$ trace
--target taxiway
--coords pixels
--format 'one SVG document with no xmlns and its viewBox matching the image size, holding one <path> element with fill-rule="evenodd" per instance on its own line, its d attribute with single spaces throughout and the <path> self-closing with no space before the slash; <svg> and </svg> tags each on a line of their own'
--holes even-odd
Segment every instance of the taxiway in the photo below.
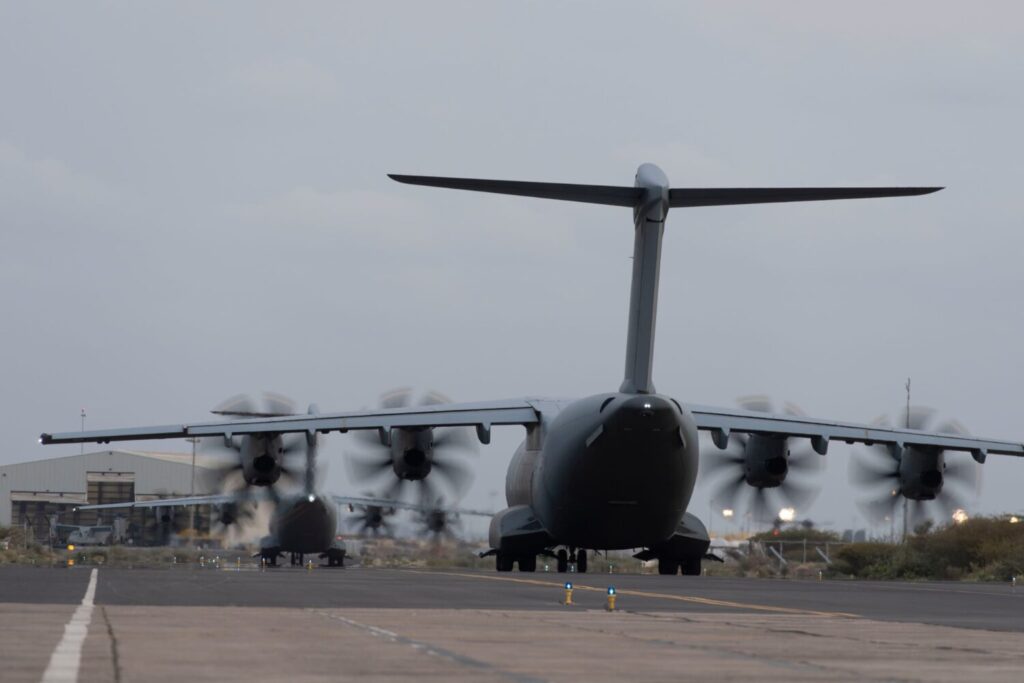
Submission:
<svg viewBox="0 0 1024 683">
<path fill-rule="evenodd" d="M 78 680 L 398 680 L 424 676 L 442 680 L 562 681 L 630 679 L 803 680 L 1018 680 L 1024 664 L 1024 590 L 990 584 L 797 581 L 622 575 L 500 574 L 460 570 L 280 569 L 265 571 L 222 569 L 129 570 L 100 568 L 97 572 L 94 604 L 81 652 Z M 39 681 L 85 594 L 91 569 L 0 568 L 0 679 Z M 566 578 L 574 583 L 573 607 L 561 606 Z M 617 612 L 605 612 L 609 584 L 617 589 Z"/>
</svg>

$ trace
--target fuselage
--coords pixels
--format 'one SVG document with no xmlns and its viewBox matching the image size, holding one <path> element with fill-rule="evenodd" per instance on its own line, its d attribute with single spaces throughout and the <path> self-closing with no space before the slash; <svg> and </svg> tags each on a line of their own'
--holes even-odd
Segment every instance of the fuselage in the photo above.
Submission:
<svg viewBox="0 0 1024 683">
<path fill-rule="evenodd" d="M 676 532 L 688 505 L 696 481 L 699 453 L 697 430 L 692 416 L 674 399 L 657 394 L 653 382 L 653 355 L 662 236 L 669 207 L 669 183 L 664 173 L 654 165 L 640 165 L 634 183 L 639 192 L 634 205 L 635 238 L 624 380 L 618 393 L 595 395 L 569 404 L 524 442 L 509 468 L 507 492 L 510 506 L 525 505 L 558 544 L 591 549 L 615 549 L 651 546 L 665 541 Z"/>
<path fill-rule="evenodd" d="M 541 448 L 531 451 L 529 438 L 518 449 L 507 474 L 506 496 L 509 506 L 529 505 L 542 525 L 561 544 L 582 548 L 615 549 L 651 546 L 668 538 L 676 530 L 691 497 L 697 475 L 699 454 L 697 430 L 692 416 L 673 399 L 660 395 L 612 393 L 588 397 L 567 405 L 546 425 Z"/>
<path fill-rule="evenodd" d="M 337 514 L 336 507 L 330 498 L 320 495 L 303 495 L 285 498 L 277 505 L 270 521 L 271 538 L 281 552 L 302 553 L 320 553 L 331 547 L 334 542 L 337 531 Z"/>
</svg>

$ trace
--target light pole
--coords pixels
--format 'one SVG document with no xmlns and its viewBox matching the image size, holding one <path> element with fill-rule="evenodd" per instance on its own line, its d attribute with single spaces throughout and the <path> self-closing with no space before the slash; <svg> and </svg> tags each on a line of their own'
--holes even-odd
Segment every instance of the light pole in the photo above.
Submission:
<svg viewBox="0 0 1024 683">
<path fill-rule="evenodd" d="M 905 428 L 910 430 L 910 418 L 911 382 L 911 378 L 908 377 L 905 385 L 906 391 L 906 405 Z M 903 499 L 903 527 L 902 542 L 906 544 L 908 532 L 908 499 L 904 494 Z"/>
<path fill-rule="evenodd" d="M 190 441 L 192 446 L 191 461 L 191 470 L 190 497 L 195 497 L 195 478 L 196 456 L 196 445 L 198 441 L 198 437 L 189 437 L 185 440 Z M 195 539 L 196 535 L 195 528 L 195 505 L 190 505 L 189 523 L 191 544 L 195 547 Z"/>
<path fill-rule="evenodd" d="M 84 434 L 85 428 L 86 412 L 83 406 L 80 413 L 81 423 L 81 430 Z M 80 445 L 80 455 L 84 453 L 84 441 Z"/>
</svg>

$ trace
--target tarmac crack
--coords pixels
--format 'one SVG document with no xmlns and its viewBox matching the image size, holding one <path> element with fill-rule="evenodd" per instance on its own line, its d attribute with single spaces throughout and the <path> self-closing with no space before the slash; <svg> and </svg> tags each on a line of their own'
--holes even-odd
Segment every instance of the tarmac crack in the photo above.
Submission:
<svg viewBox="0 0 1024 683">
<path fill-rule="evenodd" d="M 114 674 L 114 679 L 115 683 L 121 683 L 122 679 L 122 672 L 119 659 L 118 644 L 117 638 L 115 634 L 105 606 L 102 606 L 101 611 L 106 627 L 110 643 L 112 667 Z"/>
<path fill-rule="evenodd" d="M 737 628 L 756 630 L 771 633 L 799 635 L 825 639 L 849 641 L 855 643 L 869 645 L 891 645 L 891 642 L 874 639 L 864 639 L 846 635 L 833 635 L 808 631 L 804 629 L 788 628 L 777 628 L 760 624 L 755 625 L 733 621 L 723 621 L 722 623 Z M 918 646 L 936 650 L 959 652 L 970 654 L 993 655 L 993 652 L 979 648 L 971 648 L 943 645 L 930 646 L 917 644 Z M 635 612 L 639 614 L 666 619 L 693 622 L 693 620 L 673 615 L 660 615 L 656 613 L 649 613 Z"/>
<path fill-rule="evenodd" d="M 626 632 L 613 630 L 603 627 L 588 628 L 577 624 L 568 623 L 558 620 L 545 620 L 549 623 L 587 633 L 598 633 L 616 638 L 626 639 L 644 643 L 670 647 L 676 650 L 685 649 L 702 653 L 711 652 L 729 657 L 749 660 L 783 669 L 845 676 L 852 680 L 864 680 L 863 675 L 803 660 L 787 660 L 768 657 L 758 654 L 751 654 L 734 649 L 710 647 L 703 645 L 698 647 L 679 641 L 653 637 L 647 637 Z M 640 616 L 662 620 L 683 621 L 697 625 L 701 624 L 698 620 L 686 619 L 663 619 L 663 615 L 621 610 L 618 613 Z M 903 679 L 882 679 L 888 681 L 900 681 Z"/>
<path fill-rule="evenodd" d="M 397 644 L 408 646 L 421 653 L 438 657 L 467 668 L 494 674 L 518 683 L 548 683 L 546 679 L 501 669 L 491 664 L 436 645 L 406 637 L 392 631 L 350 619 L 339 614 L 313 609 L 311 612 L 356 628 L 377 637 L 381 637 Z"/>
<path fill-rule="evenodd" d="M 720 622 L 731 628 L 751 630 L 769 633 L 799 635 L 837 641 L 844 641 L 860 645 L 877 646 L 892 646 L 893 642 L 883 640 L 858 638 L 847 635 L 834 635 L 807 631 L 802 629 L 786 628 L 776 628 L 762 624 L 751 624 L 730 620 Z M 920 649 L 927 649 L 940 651 L 993 656 L 993 652 L 979 648 L 972 648 L 944 645 L 923 645 L 919 643 L 913 643 Z M 653 618 L 690 623 L 699 623 L 698 621 L 677 615 L 671 615 L 655 613 L 631 612 L 638 615 Z M 915 679 L 904 679 L 892 678 L 891 681 L 910 681 Z"/>
</svg>

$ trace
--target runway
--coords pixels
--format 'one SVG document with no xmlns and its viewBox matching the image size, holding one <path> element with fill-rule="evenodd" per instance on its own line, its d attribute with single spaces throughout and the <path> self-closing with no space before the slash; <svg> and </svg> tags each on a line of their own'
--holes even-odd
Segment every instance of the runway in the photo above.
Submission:
<svg viewBox="0 0 1024 683">
<path fill-rule="evenodd" d="M 91 621 L 83 644 L 78 680 L 397 680 L 426 676 L 441 680 L 501 680 L 534 681 L 709 678 L 715 680 L 762 680 L 768 676 L 799 680 L 1019 680 L 1024 661 L 1024 589 L 989 584 L 798 581 L 623 575 L 502 574 L 459 570 L 313 569 L 233 570 L 184 567 L 171 570 L 98 569 Z M 86 590 L 91 570 L 0 567 L 0 680 L 38 682 Z M 616 587 L 618 612 L 605 612 L 607 586 Z M 564 579 L 574 582 L 573 607 L 562 606 Z"/>
</svg>

